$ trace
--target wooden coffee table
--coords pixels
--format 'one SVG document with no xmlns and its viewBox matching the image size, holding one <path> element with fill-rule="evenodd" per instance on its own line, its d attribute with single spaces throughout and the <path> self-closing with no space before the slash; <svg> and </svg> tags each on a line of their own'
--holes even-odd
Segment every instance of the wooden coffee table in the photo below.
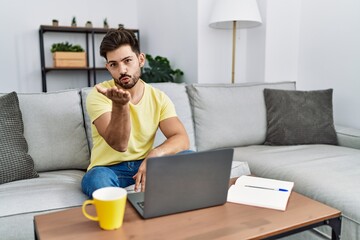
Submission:
<svg viewBox="0 0 360 240">
<path fill-rule="evenodd" d="M 141 218 L 131 204 L 127 203 L 123 226 L 119 230 L 109 231 L 101 230 L 97 222 L 91 221 L 84 217 L 81 210 L 81 207 L 35 216 L 34 221 L 35 233 L 35 237 L 41 240 L 56 239 L 75 239 L 79 240 L 84 239 L 88 240 L 93 239 L 99 240 L 104 239 L 144 239 L 148 240 L 155 239 L 176 239 L 199 240 L 224 239 L 274 239 L 323 225 L 329 225 L 332 229 L 332 239 L 339 239 L 341 227 L 341 212 L 335 209 L 297 193 L 292 191 L 286 211 L 281 211 L 250 206 L 232 203 L 227 203 L 223 205 L 150 219 L 145 220 Z M 95 214 L 95 209 L 89 205 L 89 213 Z"/>
</svg>

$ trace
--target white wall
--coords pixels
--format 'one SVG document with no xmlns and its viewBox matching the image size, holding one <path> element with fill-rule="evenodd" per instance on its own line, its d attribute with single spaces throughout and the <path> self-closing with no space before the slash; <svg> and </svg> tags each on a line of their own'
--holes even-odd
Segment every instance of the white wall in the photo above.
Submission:
<svg viewBox="0 0 360 240">
<path fill-rule="evenodd" d="M 265 73 L 264 77 L 266 82 L 291 81 L 298 81 L 298 64 L 299 42 L 300 22 L 301 4 L 301 0 L 278 0 L 268 2 L 266 9 L 266 20 L 264 24 L 266 27 L 266 36 Z"/>
<path fill-rule="evenodd" d="M 302 0 L 301 23 L 300 30 L 298 87 L 302 89 L 315 89 L 334 88 L 333 98 L 335 117 L 335 122 L 342 125 L 360 128 L 360 44 L 360 1 L 356 0 L 328 1 L 329 0 Z"/>
<path fill-rule="evenodd" d="M 331 1 L 325 0 L 278 0 L 267 2 L 266 43 L 265 81 L 280 81 L 289 80 L 296 81 L 298 90 L 310 90 L 334 88 L 333 101 L 335 123 L 352 127 L 360 128 L 360 110 L 359 106 L 360 100 L 360 43 L 360 1 L 356 0 Z"/>
<path fill-rule="evenodd" d="M 123 23 L 126 27 L 133 28 L 138 28 L 137 1 L 125 0 L 62 0 L 58 2 L 42 0 L 19 0 L 15 1 L 9 0 L 2 0 L 0 3 L 0 30 L 1 34 L 0 55 L 0 70 L 1 74 L 0 83 L 0 92 L 8 92 L 12 91 L 25 92 L 41 92 L 41 77 L 39 43 L 39 36 L 38 31 L 40 25 L 51 25 L 52 19 L 58 19 L 60 25 L 70 25 L 73 16 L 76 16 L 78 26 L 84 26 L 86 21 L 91 20 L 94 27 L 102 27 L 104 18 L 107 18 L 111 27 L 117 27 L 118 23 Z M 48 77 L 49 91 L 59 89 L 79 87 L 87 85 L 87 80 L 85 72 L 49 72 Z M 61 34 L 56 36 L 51 33 L 46 33 L 48 37 L 45 43 L 48 48 L 50 48 L 51 43 L 66 40 L 72 43 L 84 44 L 84 37 L 71 35 L 65 35 L 61 38 Z M 50 50 L 47 48 L 47 58 L 50 62 L 46 65 L 52 66 Z"/>
<path fill-rule="evenodd" d="M 183 80 L 188 83 L 192 83 L 197 82 L 197 9 L 196 1 L 192 0 L 138 0 L 139 26 L 141 30 L 141 51 L 150 54 L 154 57 L 158 55 L 163 56 L 168 58 L 173 69 L 180 68 L 184 73 Z"/>
<path fill-rule="evenodd" d="M 231 64 L 232 42 L 232 31 L 219 29 L 214 29 L 209 27 L 209 22 L 213 6 L 214 0 L 198 0 L 198 33 L 197 48 L 198 56 L 197 62 L 198 72 L 198 83 L 231 83 Z"/>
</svg>

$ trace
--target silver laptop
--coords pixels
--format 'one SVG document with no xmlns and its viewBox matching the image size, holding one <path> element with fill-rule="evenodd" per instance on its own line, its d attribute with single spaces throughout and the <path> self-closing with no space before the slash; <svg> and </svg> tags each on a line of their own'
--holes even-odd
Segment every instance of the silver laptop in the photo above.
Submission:
<svg viewBox="0 0 360 240">
<path fill-rule="evenodd" d="M 149 218 L 213 206 L 224 204 L 226 202 L 232 161 L 233 157 L 233 149 L 218 150 L 198 152 L 159 157 L 153 158 L 149 158 L 147 163 L 145 192 L 140 192 L 128 194 L 128 199 L 130 202 L 143 218 Z"/>
</svg>

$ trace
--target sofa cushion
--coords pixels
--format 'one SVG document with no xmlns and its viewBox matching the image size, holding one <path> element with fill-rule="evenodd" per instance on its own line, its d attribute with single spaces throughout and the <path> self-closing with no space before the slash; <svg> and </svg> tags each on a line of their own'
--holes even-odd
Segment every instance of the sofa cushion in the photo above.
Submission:
<svg viewBox="0 0 360 240">
<path fill-rule="evenodd" d="M 151 83 L 151 85 L 160 90 L 166 93 L 173 102 L 175 106 L 177 114 L 180 120 L 181 120 L 185 127 L 189 136 L 190 142 L 190 149 L 194 150 L 196 149 L 195 144 L 195 140 L 193 122 L 190 104 L 187 93 L 186 94 L 186 89 L 184 84 L 170 83 Z M 83 108 L 86 126 L 86 130 L 88 138 L 90 144 L 90 148 L 92 148 L 91 122 L 86 110 L 86 108 Z M 166 138 L 165 137 L 160 130 L 158 130 L 155 137 L 154 146 L 161 144 Z M 88 94 L 92 88 L 84 88 L 81 90 L 82 100 L 84 104 Z"/>
<path fill-rule="evenodd" d="M 45 171 L 65 169 L 86 169 L 89 164 L 89 150 L 85 132 L 80 95 L 78 90 L 68 90 L 56 92 L 23 94 L 18 94 L 21 109 L 25 128 L 24 135 L 28 142 L 29 150 L 29 154 L 34 158 L 35 168 L 38 172 Z"/>
<path fill-rule="evenodd" d="M 190 150 L 196 150 L 195 141 L 194 128 L 192 115 L 190 102 L 186 90 L 186 85 L 177 83 L 151 83 L 152 86 L 166 93 L 172 101 L 174 103 L 177 114 L 179 118 L 183 124 L 186 130 L 189 137 L 190 143 Z M 166 138 L 158 128 L 157 133 L 155 137 L 154 146 L 157 146 L 164 142 Z"/>
<path fill-rule="evenodd" d="M 83 108 L 82 106 L 83 117 L 85 122 L 85 127 L 88 144 L 90 151 L 91 151 L 93 145 L 92 136 L 91 124 L 90 118 L 87 112 L 86 105 L 86 99 L 89 93 L 93 88 L 94 87 L 86 87 L 81 89 L 81 96 Z"/>
<path fill-rule="evenodd" d="M 24 135 L 24 127 L 17 94 L 13 92 L 0 97 L 0 138 L 0 184 L 14 181 L 22 179 L 27 179 L 37 177 L 38 175 L 34 168 L 34 161 L 28 153 L 28 146 Z"/>
<path fill-rule="evenodd" d="M 335 129 L 337 134 L 338 143 L 340 146 L 344 146 L 346 147 L 360 149 L 360 129 L 357 129 L 343 126 L 339 125 L 335 125 Z"/>
<path fill-rule="evenodd" d="M 0 217 L 11 216 L 20 214 L 65 208 L 70 207 L 79 206 L 87 199 L 86 195 L 81 192 L 81 181 L 85 172 L 81 170 L 61 170 L 59 171 L 55 171 L 39 173 L 40 177 L 36 178 L 12 182 L 0 185 L 0 206 L 6 206 L 1 208 Z"/>
<path fill-rule="evenodd" d="M 267 132 L 265 144 L 270 145 L 286 145 L 309 144 L 337 144 L 337 138 L 333 118 L 332 95 L 333 91 L 332 89 L 313 91 L 294 91 L 271 89 L 265 89 L 264 93 L 267 112 Z"/>
<path fill-rule="evenodd" d="M 264 88 L 271 88 L 293 90 L 295 89 L 295 82 L 283 82 L 279 83 L 257 83 L 235 84 L 194 84 L 187 87 L 188 92 L 193 111 L 195 126 L 196 144 L 199 151 L 225 147 L 232 147 L 264 143 L 266 134 L 266 111 L 263 92 Z"/>
</svg>

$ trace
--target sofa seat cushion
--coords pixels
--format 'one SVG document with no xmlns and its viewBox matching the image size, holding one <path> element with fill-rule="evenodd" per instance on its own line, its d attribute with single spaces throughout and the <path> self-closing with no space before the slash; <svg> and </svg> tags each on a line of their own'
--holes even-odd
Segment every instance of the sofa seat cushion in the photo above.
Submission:
<svg viewBox="0 0 360 240">
<path fill-rule="evenodd" d="M 281 82 L 279 83 L 260 83 L 226 84 L 194 84 L 187 86 L 190 102 L 192 107 L 195 126 L 196 144 L 198 151 L 220 148 L 243 146 L 257 144 L 263 144 L 265 140 L 267 124 L 266 121 L 266 112 L 264 96 L 263 92 L 264 88 L 269 88 L 291 90 L 295 89 L 295 82 Z"/>
<path fill-rule="evenodd" d="M 357 225 L 360 231 L 360 210 L 359 206 L 360 200 L 360 191 L 358 184 L 360 181 L 360 150 L 338 146 L 330 145 L 312 144 L 314 145 L 278 146 L 272 146 L 258 145 L 236 148 L 234 154 L 234 160 L 248 162 L 252 174 L 259 176 L 295 182 L 294 191 L 298 192 L 342 211 L 343 217 Z M 359 236 L 351 236 L 345 239 L 360 239 L 360 233 L 358 230 Z M 354 234 L 355 230 L 349 233 Z"/>
<path fill-rule="evenodd" d="M 63 170 L 58 171 L 39 173 L 39 178 L 28 179 L 26 180 L 21 180 L 0 185 L 0 206 L 3 206 L 0 213 L 0 217 L 8 216 L 33 212 L 45 211 L 82 205 L 83 201 L 87 199 L 86 195 L 81 192 L 81 180 L 85 172 L 80 170 Z"/>
</svg>

